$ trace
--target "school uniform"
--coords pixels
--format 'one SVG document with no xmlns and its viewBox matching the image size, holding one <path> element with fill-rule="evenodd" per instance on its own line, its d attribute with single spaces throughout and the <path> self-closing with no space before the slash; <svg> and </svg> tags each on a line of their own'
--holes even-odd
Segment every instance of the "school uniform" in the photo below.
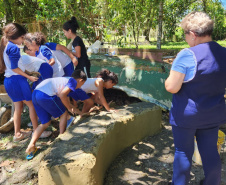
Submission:
<svg viewBox="0 0 226 185">
<path fill-rule="evenodd" d="M 32 100 L 32 95 L 31 97 L 32 92 L 28 82 L 26 78 L 13 71 L 13 69 L 20 68 L 24 73 L 25 69 L 23 65 L 20 54 L 20 50 L 17 45 L 9 41 L 4 50 L 3 57 L 6 68 L 4 76 L 5 76 L 4 83 L 4 84 L 6 91 L 13 102 L 17 102 L 25 100 L 28 101 Z"/>
<path fill-rule="evenodd" d="M 60 63 L 56 57 L 47 46 L 43 45 L 40 45 L 38 53 L 36 50 L 36 57 L 37 57 L 44 60 L 48 63 L 51 58 L 54 58 L 55 62 L 56 63 L 52 65 L 53 71 L 53 77 L 61 77 L 65 74 L 64 73 L 63 69 Z"/>
<path fill-rule="evenodd" d="M 53 76 L 53 68 L 45 61 L 36 57 L 26 55 L 22 55 L 21 57 L 22 59 L 22 63 L 26 71 L 27 70 L 29 72 L 39 72 L 40 74 L 39 79 L 37 81 L 33 82 L 32 89 L 33 91 L 37 85 L 42 81 L 45 79 L 54 77 Z"/>
<path fill-rule="evenodd" d="M 207 43 L 203 43 L 198 45 L 181 51 L 174 61 L 171 70 L 173 70 L 185 74 L 185 78 L 181 88 L 176 94 L 173 94 L 172 106 L 170 112 L 170 123 L 172 126 L 175 148 L 174 168 L 173 175 L 172 184 L 177 185 L 184 184 L 188 184 L 190 177 L 190 172 L 194 150 L 194 135 L 196 138 L 203 165 L 205 176 L 204 184 L 209 185 L 219 185 L 221 177 L 221 164 L 220 157 L 217 150 L 218 131 L 220 125 L 226 123 L 226 110 L 224 96 L 226 84 L 225 77 L 226 79 L 226 64 L 225 60 L 226 56 L 226 49 L 215 42 L 212 41 Z"/>
<path fill-rule="evenodd" d="M 66 77 L 57 77 L 55 78 L 50 78 L 43 81 L 36 87 L 32 95 L 32 101 L 34 105 L 37 114 L 42 124 L 44 124 L 50 121 L 52 116 L 55 118 L 59 117 L 67 110 L 61 101 L 61 100 L 57 95 L 66 87 L 70 88 L 71 92 L 67 96 L 71 97 L 77 101 L 78 100 L 85 100 L 89 98 L 85 92 L 80 89 L 76 89 L 77 83 L 77 82 L 74 78 Z"/>
<path fill-rule="evenodd" d="M 45 43 L 46 46 L 50 49 L 51 49 L 52 53 L 56 56 L 58 60 L 61 64 L 63 68 L 65 74 L 63 75 L 65 76 L 69 76 L 69 78 L 72 74 L 74 70 L 74 66 L 69 56 L 60 50 L 56 50 L 56 48 L 57 44 L 52 42 L 48 42 L 50 43 Z"/>
</svg>

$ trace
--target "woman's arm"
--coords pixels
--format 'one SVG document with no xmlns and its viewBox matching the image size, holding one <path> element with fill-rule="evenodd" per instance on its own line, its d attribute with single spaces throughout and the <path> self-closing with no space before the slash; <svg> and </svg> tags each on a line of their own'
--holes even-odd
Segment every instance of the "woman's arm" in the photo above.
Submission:
<svg viewBox="0 0 226 185">
<path fill-rule="evenodd" d="M 76 56 L 78 58 L 82 57 L 81 56 L 81 47 L 79 46 L 77 46 L 74 48 L 76 52 L 72 54 L 74 54 L 74 56 Z"/>
<path fill-rule="evenodd" d="M 165 87 L 167 91 L 173 94 L 177 93 L 180 90 L 185 77 L 185 74 L 172 70 L 171 69 L 169 77 L 166 79 L 165 83 Z"/>
<path fill-rule="evenodd" d="M 64 46 L 59 44 L 57 44 L 56 49 L 57 50 L 61 50 L 62 51 L 70 57 L 72 62 L 73 62 L 74 66 L 76 67 L 78 65 L 78 61 L 77 60 L 74 56 L 73 53 Z"/>
<path fill-rule="evenodd" d="M 19 68 L 14 68 L 16 69 L 12 69 L 12 71 L 22 76 L 23 76 L 28 79 L 32 82 L 34 82 L 38 80 L 38 78 L 36 77 L 30 76 L 28 75 Z"/>
</svg>

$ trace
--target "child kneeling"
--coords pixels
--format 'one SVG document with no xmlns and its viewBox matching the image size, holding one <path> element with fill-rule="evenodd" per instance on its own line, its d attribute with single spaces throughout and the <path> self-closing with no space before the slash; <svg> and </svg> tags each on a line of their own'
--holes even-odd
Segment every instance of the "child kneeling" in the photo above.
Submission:
<svg viewBox="0 0 226 185">
<path fill-rule="evenodd" d="M 77 113 L 81 115 L 81 112 L 72 105 L 69 100 L 68 96 L 70 96 L 76 100 L 81 100 L 83 101 L 89 98 L 83 90 L 77 89 L 83 85 L 87 78 L 86 74 L 81 70 L 75 70 L 72 75 L 72 77 L 64 77 L 50 78 L 43 81 L 36 87 L 33 93 L 32 98 L 33 103 L 36 111 L 41 123 L 35 131 L 31 140 L 25 152 L 28 153 L 27 159 L 32 159 L 37 149 L 35 146 L 35 144 L 42 133 L 50 124 L 52 115 L 55 118 L 60 117 L 60 121 L 59 126 L 60 130 L 60 134 L 64 133 L 65 129 L 66 129 L 67 119 L 68 114 L 67 110 L 71 112 L 72 114 Z"/>
</svg>

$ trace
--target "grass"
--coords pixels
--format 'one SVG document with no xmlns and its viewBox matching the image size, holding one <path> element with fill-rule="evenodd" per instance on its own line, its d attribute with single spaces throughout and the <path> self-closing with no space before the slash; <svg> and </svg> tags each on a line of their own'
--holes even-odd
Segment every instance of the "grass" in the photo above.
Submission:
<svg viewBox="0 0 226 185">
<path fill-rule="evenodd" d="M 185 48 L 189 48 L 189 46 L 185 41 L 177 42 L 170 41 L 166 41 L 161 44 L 161 49 L 176 50 L 181 50 Z M 140 39 L 141 43 L 146 43 L 144 44 L 139 44 L 138 48 L 141 49 L 157 49 L 157 42 L 153 40 L 152 40 L 150 44 L 145 41 L 144 39 Z M 119 45 L 113 44 L 113 45 L 109 43 L 104 43 L 103 47 L 106 48 L 110 47 L 111 48 L 129 48 L 134 49 L 136 48 L 135 44 L 127 43 L 123 42 L 121 43 L 125 46 L 121 47 L 117 46 Z M 221 40 L 223 41 L 215 41 L 224 47 L 226 47 L 226 40 Z M 60 45 L 61 44 L 66 46 L 66 40 L 64 39 L 60 41 Z M 88 48 L 89 46 L 88 41 L 87 43 L 85 39 L 84 38 L 84 43 L 85 43 Z"/>
<path fill-rule="evenodd" d="M 184 41 L 182 42 L 166 42 L 162 43 L 161 48 L 162 49 L 177 50 L 181 50 L 185 48 L 189 48 L 189 45 Z M 157 48 L 157 43 L 155 42 L 150 43 L 152 44 L 139 45 L 138 49 L 157 49 L 156 46 Z M 226 47 L 226 40 L 222 41 L 215 41 L 224 47 Z M 128 45 L 123 48 L 133 48 L 133 49 L 137 47 L 134 45 Z"/>
</svg>

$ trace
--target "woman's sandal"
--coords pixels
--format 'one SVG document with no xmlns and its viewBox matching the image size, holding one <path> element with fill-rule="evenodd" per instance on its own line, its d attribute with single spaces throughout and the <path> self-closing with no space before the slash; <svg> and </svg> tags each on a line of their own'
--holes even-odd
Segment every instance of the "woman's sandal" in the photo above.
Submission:
<svg viewBox="0 0 226 185">
<path fill-rule="evenodd" d="M 14 142 L 18 142 L 29 137 L 31 134 L 31 132 L 21 132 L 20 136 L 18 137 L 14 136 L 13 139 Z"/>
<path fill-rule="evenodd" d="M 31 153 L 27 155 L 26 158 L 28 160 L 29 160 L 33 159 L 35 155 L 39 150 L 40 148 L 35 147 L 35 150 L 33 152 L 29 152 Z"/>
</svg>

